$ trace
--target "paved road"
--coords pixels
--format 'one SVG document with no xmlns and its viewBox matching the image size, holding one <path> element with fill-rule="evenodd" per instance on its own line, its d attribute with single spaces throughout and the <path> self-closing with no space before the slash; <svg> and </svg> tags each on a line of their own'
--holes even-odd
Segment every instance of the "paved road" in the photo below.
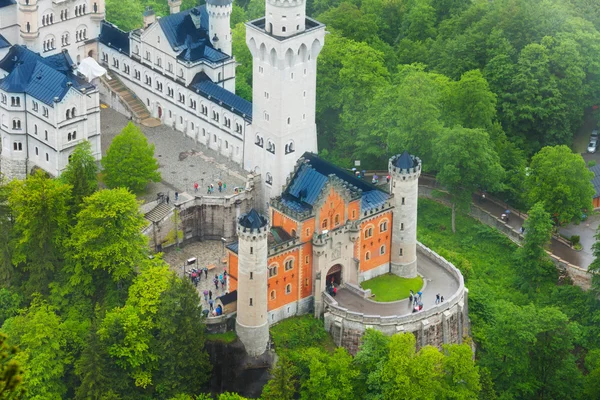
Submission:
<svg viewBox="0 0 600 400">
<path fill-rule="evenodd" d="M 438 293 L 446 298 L 450 298 L 458 289 L 459 285 L 458 281 L 445 270 L 432 262 L 425 256 L 418 254 L 417 259 L 418 271 L 427 282 L 426 286 L 423 290 L 423 295 L 422 300 L 425 310 L 435 305 L 435 295 Z M 383 316 L 402 315 L 410 314 L 412 311 L 408 299 L 392 303 L 379 303 L 366 300 L 346 289 L 341 288 L 337 293 L 335 299 L 339 305 L 352 311 L 362 313 L 366 315 L 379 315 Z"/>
<path fill-rule="evenodd" d="M 593 223 L 587 233 L 582 233 L 580 228 L 572 229 L 572 233 L 560 231 L 569 236 L 574 234 L 579 234 L 587 239 L 581 240 L 584 247 L 584 251 L 576 251 L 569 246 L 553 237 L 549 248 L 553 254 L 570 263 L 586 269 L 594 259 L 591 253 L 591 244 L 589 242 L 590 231 L 595 231 L 595 227 L 599 226 L 597 220 L 593 226 Z M 494 202 L 487 200 L 482 201 L 478 195 L 473 195 L 473 203 L 487 211 L 493 215 L 499 217 L 506 209 L 506 205 L 501 206 Z M 524 218 L 514 212 L 510 214 L 508 225 L 517 230 L 521 228 L 524 222 Z M 428 176 L 420 176 L 420 184 L 434 187 L 438 186 L 433 178 Z"/>
</svg>

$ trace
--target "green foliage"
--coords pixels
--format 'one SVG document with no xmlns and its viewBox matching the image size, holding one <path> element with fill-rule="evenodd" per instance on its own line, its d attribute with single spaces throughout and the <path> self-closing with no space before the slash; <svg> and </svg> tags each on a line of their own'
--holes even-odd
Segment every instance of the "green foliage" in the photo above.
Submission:
<svg viewBox="0 0 600 400">
<path fill-rule="evenodd" d="M 145 249 L 147 241 L 141 230 L 145 225 L 145 220 L 139 212 L 137 199 L 126 189 L 121 188 L 109 190 L 100 190 L 84 200 L 83 208 L 77 216 L 77 221 L 72 230 L 71 239 L 67 242 L 69 250 L 67 269 L 71 286 L 88 296 L 96 294 L 99 288 L 109 289 L 111 282 L 122 284 L 128 284 L 133 278 L 135 269 L 145 256 Z"/>
<path fill-rule="evenodd" d="M 300 399 L 307 400 L 321 398 L 330 400 L 339 399 L 355 399 L 353 385 L 358 373 L 352 366 L 352 356 L 348 354 L 344 348 L 337 348 L 331 356 L 324 353 L 315 348 L 311 348 L 305 353 L 305 357 L 309 358 L 309 377 L 301 382 Z"/>
<path fill-rule="evenodd" d="M 271 336 L 277 351 L 284 350 L 282 351 L 297 350 L 313 346 L 319 347 L 323 350 L 331 349 L 333 345 L 330 337 L 324 329 L 322 322 L 308 315 L 296 317 L 286 319 L 271 327 Z"/>
<path fill-rule="evenodd" d="M 276 365 L 271 369 L 272 379 L 264 386 L 261 398 L 264 400 L 291 400 L 295 398 L 297 379 L 297 370 L 286 356 L 282 356 L 278 360 Z"/>
<path fill-rule="evenodd" d="M 536 292 L 542 282 L 549 279 L 556 278 L 557 273 L 555 267 L 545 249 L 550 242 L 552 235 L 552 221 L 550 215 L 545 211 L 542 203 L 536 203 L 528 213 L 529 218 L 524 223 L 525 233 L 522 245 L 517 251 L 516 256 L 516 260 L 522 279 L 522 286 L 531 288 Z"/>
<path fill-rule="evenodd" d="M 375 301 L 388 302 L 408 298 L 411 290 L 415 293 L 419 291 L 423 286 L 423 281 L 422 277 L 418 276 L 414 278 L 403 278 L 393 274 L 388 273 L 375 278 L 370 279 L 361 283 L 361 287 L 365 289 L 371 289 Z"/>
<path fill-rule="evenodd" d="M 105 175 L 105 183 L 111 188 L 122 187 L 130 189 L 135 193 L 141 192 L 147 185 L 149 181 L 159 182 L 161 178 L 158 169 L 159 166 L 157 161 L 154 157 L 154 145 L 148 143 L 146 138 L 139 128 L 130 122 L 113 140 L 102 163 Z"/>
<path fill-rule="evenodd" d="M 236 331 L 227 331 L 229 332 L 221 333 L 217 333 L 207 334 L 205 340 L 211 342 L 232 343 L 237 340 L 237 336 L 235 332 Z"/>
<path fill-rule="evenodd" d="M 12 243 L 14 231 L 14 219 L 8 199 L 11 191 L 11 187 L 5 183 L 0 175 L 0 287 L 9 286 L 14 276 L 14 267 L 12 263 L 12 256 L 13 248 Z"/>
<path fill-rule="evenodd" d="M 491 144 L 487 133 L 482 130 L 456 127 L 445 132 L 434 146 L 436 164 L 439 170 L 437 179 L 448 191 L 452 198 L 452 231 L 456 233 L 455 220 L 455 210 L 456 206 L 463 209 L 467 208 L 472 200 L 472 194 L 479 188 L 493 190 L 500 187 L 504 172 L 500 164 L 498 156 Z"/>
<path fill-rule="evenodd" d="M 39 170 L 25 181 L 11 181 L 11 192 L 8 199 L 15 221 L 12 248 L 13 257 L 12 262 L 23 274 L 25 291 L 29 294 L 36 292 L 48 293 L 48 285 L 52 280 L 53 275 L 61 266 L 63 261 L 64 243 L 67 236 L 68 222 L 67 215 L 71 192 L 71 187 L 57 180 L 51 179 Z"/>
<path fill-rule="evenodd" d="M 594 174 L 586 168 L 585 162 L 580 154 L 574 154 L 568 147 L 564 146 L 545 147 L 532 158 L 528 179 L 528 196 L 531 203 L 542 202 L 546 211 L 550 213 L 557 224 L 562 225 L 573 221 L 577 222 L 581 220 L 582 211 L 592 209 L 592 198 L 594 194 L 594 190 L 591 180 Z"/>
<path fill-rule="evenodd" d="M 23 387 L 21 386 L 23 377 L 23 372 L 18 363 L 14 358 L 18 353 L 18 349 L 13 346 L 8 346 L 6 335 L 0 334 L 0 400 L 20 399 L 23 395 Z"/>
<path fill-rule="evenodd" d="M 125 31 L 141 28 L 143 24 L 143 18 L 142 14 L 144 9 L 142 3 L 136 0 L 106 0 L 106 19 L 116 25 L 121 29 Z"/>
<path fill-rule="evenodd" d="M 9 290 L 10 289 L 2 288 L 0 290 L 0 327 L 2 326 L 3 322 L 7 319 L 17 315 L 19 307 L 23 300 L 20 294 Z"/>
<path fill-rule="evenodd" d="M 61 174 L 61 180 L 72 187 L 71 194 L 72 206 L 72 214 L 75 215 L 80 209 L 84 198 L 94 193 L 98 187 L 98 178 L 97 180 L 98 167 L 95 159 L 92 153 L 90 142 L 86 140 L 77 145 L 70 156 L 69 162 L 66 168 Z"/>
<path fill-rule="evenodd" d="M 232 30 L 232 50 L 235 55 L 238 64 L 236 68 L 236 94 L 251 102 L 252 98 L 252 87 L 253 61 L 252 56 L 246 44 L 246 27 L 242 22 L 236 24 Z"/>
<path fill-rule="evenodd" d="M 9 336 L 9 344 L 16 346 L 21 350 L 12 358 L 21 365 L 24 371 L 23 380 L 26 393 L 25 399 L 47 399 L 62 398 L 68 390 L 64 381 L 65 368 L 71 361 L 66 351 L 67 342 L 69 334 L 64 328 L 61 319 L 55 312 L 54 308 L 38 297 L 36 297 L 27 311 L 6 321 L 1 330 Z"/>
</svg>

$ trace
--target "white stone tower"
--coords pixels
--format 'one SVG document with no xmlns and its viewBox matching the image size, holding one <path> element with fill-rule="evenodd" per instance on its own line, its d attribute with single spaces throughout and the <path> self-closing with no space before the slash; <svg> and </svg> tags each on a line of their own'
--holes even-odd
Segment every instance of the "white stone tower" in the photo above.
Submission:
<svg viewBox="0 0 600 400">
<path fill-rule="evenodd" d="M 18 23 L 20 27 L 20 31 L 21 43 L 32 49 L 37 48 L 36 43 L 40 35 L 39 30 L 39 7 L 36 0 L 19 0 L 18 5 L 19 9 L 18 14 Z"/>
<path fill-rule="evenodd" d="M 266 351 L 269 338 L 267 299 L 267 260 L 268 250 L 267 237 L 270 229 L 268 219 L 253 209 L 239 218 L 237 228 L 238 240 L 238 286 L 236 328 L 236 333 L 244 345 L 247 353 L 252 356 L 259 356 Z"/>
<path fill-rule="evenodd" d="M 168 0 L 169 10 L 170 8 L 170 14 L 175 14 L 180 12 L 181 4 L 182 4 L 182 0 Z"/>
<path fill-rule="evenodd" d="M 261 173 L 264 187 L 265 198 L 270 198 L 280 194 L 288 176 L 293 172 L 297 159 L 306 151 L 317 152 L 317 135 L 315 121 L 316 79 L 316 61 L 324 43 L 325 26 L 314 20 L 306 17 L 304 0 L 266 0 L 266 17 L 246 23 L 246 41 L 253 58 L 253 105 L 252 126 L 254 138 L 246 138 L 244 146 L 247 162 L 246 169 Z"/>
<path fill-rule="evenodd" d="M 232 6 L 233 0 L 206 0 L 206 8 L 209 18 L 209 35 L 212 46 L 228 55 L 232 55 L 232 40 L 230 24 L 230 18 L 232 11 Z"/>
<path fill-rule="evenodd" d="M 393 212 L 393 228 L 391 262 L 391 272 L 399 276 L 410 278 L 417 276 L 416 241 L 418 189 L 418 181 L 421 171 L 421 160 L 417 157 L 410 155 L 406 150 L 401 155 L 397 155 L 389 159 L 390 192 L 394 194 L 395 204 Z"/>
</svg>

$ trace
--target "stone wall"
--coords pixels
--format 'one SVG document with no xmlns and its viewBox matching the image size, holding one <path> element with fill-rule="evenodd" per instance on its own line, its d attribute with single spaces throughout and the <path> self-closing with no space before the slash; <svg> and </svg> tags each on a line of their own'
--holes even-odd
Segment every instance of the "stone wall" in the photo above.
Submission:
<svg viewBox="0 0 600 400">
<path fill-rule="evenodd" d="M 96 83 L 99 90 L 99 96 L 100 102 L 105 104 L 116 111 L 130 119 L 134 118 L 133 117 L 132 113 L 118 95 L 118 94 L 110 90 L 103 79 L 97 79 Z"/>
<path fill-rule="evenodd" d="M 184 242 L 194 240 L 219 240 L 223 237 L 229 241 L 236 237 L 236 225 L 237 217 L 256 206 L 255 193 L 260 190 L 260 175 L 249 175 L 245 190 L 238 194 L 220 197 L 199 195 L 192 199 L 178 204 L 160 221 L 148 225 L 142 232 L 149 238 L 149 244 L 164 244 L 163 249 L 173 246 L 175 242 L 165 243 L 170 232 L 173 237 L 176 221 L 177 225 L 177 231 Z M 175 210 L 178 210 L 178 218 L 175 217 Z"/>
<path fill-rule="evenodd" d="M 4 176 L 7 180 L 18 179 L 25 179 L 27 174 L 26 167 L 26 160 L 14 160 L 1 156 L 0 157 L 0 171 Z"/>
<path fill-rule="evenodd" d="M 523 235 L 500 219 L 487 211 L 479 207 L 473 203 L 468 214 L 480 222 L 496 229 L 506 236 L 512 241 L 520 246 L 523 239 Z M 568 275 L 573 284 L 587 291 L 591 286 L 592 274 L 585 269 L 570 263 L 549 252 L 547 252 L 559 272 Z M 444 204 L 450 205 L 448 199 L 441 197 L 433 197 L 433 191 L 439 189 L 428 186 L 421 185 L 419 188 L 419 195 L 425 197 L 429 198 Z"/>
<path fill-rule="evenodd" d="M 449 262 L 418 242 L 417 251 L 428 258 L 447 271 L 459 282 L 459 289 L 444 302 L 418 313 L 392 316 L 368 315 L 351 311 L 339 305 L 332 297 L 325 293 L 323 295 L 325 306 L 324 322 L 326 330 L 331 333 L 336 344 L 345 348 L 352 354 L 356 354 L 362 336 L 366 330 L 370 328 L 378 330 L 387 335 L 391 335 L 401 332 L 409 332 L 414 334 L 417 340 L 417 349 L 427 345 L 432 345 L 438 347 L 445 343 L 462 343 L 463 337 L 470 335 L 470 324 L 468 316 L 468 291 L 464 286 L 464 281 L 461 272 Z"/>
</svg>

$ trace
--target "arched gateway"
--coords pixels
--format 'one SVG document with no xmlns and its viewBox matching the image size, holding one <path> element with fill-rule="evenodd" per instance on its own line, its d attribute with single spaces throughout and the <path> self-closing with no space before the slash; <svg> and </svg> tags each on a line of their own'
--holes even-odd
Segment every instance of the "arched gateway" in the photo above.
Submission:
<svg viewBox="0 0 600 400">
<path fill-rule="evenodd" d="M 326 278 L 326 284 L 329 284 L 333 283 L 336 285 L 340 285 L 342 282 L 342 265 L 340 264 L 335 264 L 335 265 L 331 267 L 327 273 Z"/>
</svg>

